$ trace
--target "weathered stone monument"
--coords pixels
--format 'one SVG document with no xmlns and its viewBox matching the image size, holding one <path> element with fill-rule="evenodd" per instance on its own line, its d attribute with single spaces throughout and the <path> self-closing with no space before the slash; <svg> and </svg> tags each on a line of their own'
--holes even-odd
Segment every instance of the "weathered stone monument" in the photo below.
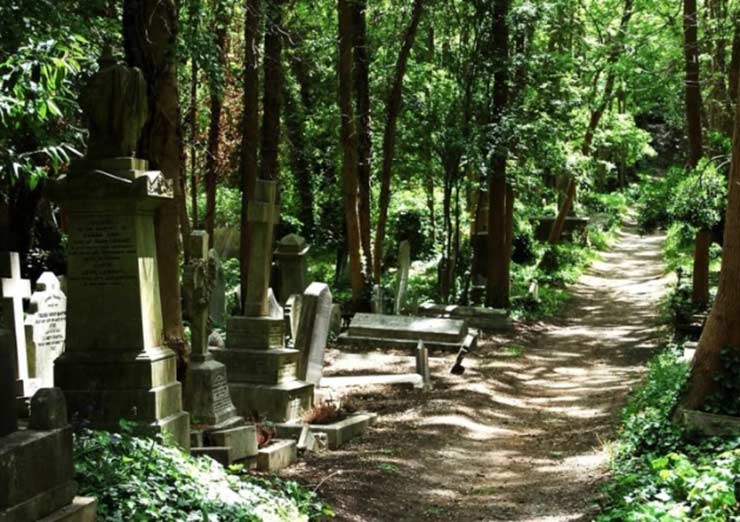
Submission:
<svg viewBox="0 0 740 522">
<path fill-rule="evenodd" d="M 406 240 L 401 242 L 399 249 L 399 265 L 396 286 L 396 294 L 394 306 L 394 314 L 399 315 L 406 303 L 406 298 L 411 260 L 410 251 L 410 243 Z"/>
<path fill-rule="evenodd" d="M 296 234 L 288 234 L 277 243 L 275 254 L 279 267 L 280 272 L 279 283 L 279 290 L 278 295 L 280 303 L 285 303 L 290 296 L 294 294 L 302 294 L 308 285 L 308 281 L 306 255 L 310 248 L 303 237 Z"/>
<path fill-rule="evenodd" d="M 283 310 L 270 298 L 269 279 L 272 252 L 271 245 L 274 226 L 279 216 L 279 209 L 275 204 L 276 182 L 258 179 L 253 198 L 248 204 L 248 220 L 251 240 L 248 259 L 242 259 L 242 263 L 247 263 L 249 276 L 247 288 L 242 290 L 244 301 L 244 316 L 230 317 L 227 321 L 226 347 L 210 349 L 216 359 L 226 365 L 231 395 L 239 414 L 247 418 L 255 418 L 282 421 L 297 419 L 313 403 L 313 386 L 297 378 L 299 351 L 285 347 L 285 322 Z"/>
<path fill-rule="evenodd" d="M 0 327 L 5 329 L 10 337 L 13 348 L 13 353 L 10 367 L 14 369 L 16 380 L 16 395 L 18 399 L 18 409 L 22 411 L 27 409 L 27 401 L 35 392 L 38 387 L 38 382 L 30 377 L 24 325 L 23 299 L 31 297 L 30 281 L 21 278 L 19 254 L 13 252 L 0 254 L 0 300 L 1 304 L 0 313 Z"/>
<path fill-rule="evenodd" d="M 322 375 L 324 363 L 324 353 L 328 338 L 332 308 L 332 296 L 328 285 L 321 283 L 312 283 L 303 294 L 300 318 L 295 343 L 295 347 L 300 353 L 298 365 L 298 378 L 307 381 L 315 386 L 319 385 Z"/>
<path fill-rule="evenodd" d="M 209 301 L 216 275 L 216 263 L 213 253 L 208 251 L 208 234 L 202 231 L 193 231 L 190 237 L 191 258 L 185 268 L 184 280 L 191 324 L 191 361 L 184 402 L 190 414 L 192 429 L 200 433 L 194 439 L 203 441 L 202 447 L 192 449 L 193 454 L 207 454 L 226 465 L 257 455 L 256 429 L 253 425 L 247 426 L 244 418 L 238 416 L 230 396 L 225 366 L 215 360 L 208 350 L 208 329 Z"/>
<path fill-rule="evenodd" d="M 224 325 L 226 317 L 226 280 L 223 265 L 220 258 L 215 249 L 212 249 L 209 255 L 213 258 L 214 268 L 213 289 L 211 293 L 211 298 L 209 308 L 209 315 L 212 322 L 219 325 Z"/>
<path fill-rule="evenodd" d="M 86 157 L 72 162 L 69 174 L 49 184 L 50 196 L 61 203 L 68 218 L 68 307 L 65 353 L 55 362 L 55 384 L 64 390 L 71 417 L 85 419 L 95 428 L 116 430 L 121 419 L 132 421 L 140 434 L 164 433 L 182 447 L 189 447 L 189 415 L 183 411 L 181 385 L 176 379 L 175 353 L 162 345 L 162 321 L 153 213 L 161 203 L 173 197 L 172 186 L 159 171 L 149 171 L 147 161 L 132 156 L 147 115 L 146 85 L 140 70 L 115 64 L 103 58 L 99 72 L 93 75 L 81 99 L 81 105 L 89 121 L 90 138 Z"/>
<path fill-rule="evenodd" d="M 66 331 L 66 295 L 62 292 L 59 279 L 51 272 L 45 272 L 37 280 L 35 290 L 31 296 L 29 311 L 26 317 L 26 332 L 27 352 L 29 363 L 29 372 L 31 376 L 39 380 L 40 387 L 54 387 L 54 361 L 64 352 Z"/>
<path fill-rule="evenodd" d="M 74 470 L 72 459 L 72 430 L 67 421 L 64 397 L 59 389 L 42 389 L 36 392 L 31 402 L 31 416 L 28 429 L 19 430 L 14 407 L 15 399 L 14 372 L 12 368 L 15 347 L 13 339 L 7 330 L 0 330 L 0 522 L 54 521 L 77 522 L 94 522 L 96 517 L 96 500 L 89 498 L 75 497 L 76 486 L 73 480 Z"/>
<path fill-rule="evenodd" d="M 371 304 L 371 312 L 374 314 L 384 314 L 384 294 L 383 289 L 380 285 L 376 284 L 372 287 Z"/>
</svg>

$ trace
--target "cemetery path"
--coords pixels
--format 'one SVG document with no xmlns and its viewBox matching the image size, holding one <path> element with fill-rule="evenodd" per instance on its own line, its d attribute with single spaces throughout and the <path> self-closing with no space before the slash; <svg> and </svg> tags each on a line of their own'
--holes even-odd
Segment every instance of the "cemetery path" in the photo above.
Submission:
<svg viewBox="0 0 740 522">
<path fill-rule="evenodd" d="M 607 477 L 607 441 L 612 440 L 627 393 L 638 382 L 657 342 L 657 303 L 667 288 L 660 253 L 662 236 L 639 237 L 633 224 L 623 228 L 619 242 L 571 288 L 572 297 L 559 317 L 545 323 L 522 326 L 510 334 L 483 338 L 479 351 L 465 362 L 468 369 L 463 377 L 448 374 L 453 356 L 437 354 L 431 360 L 435 390 L 428 394 L 388 387 L 354 390 L 353 399 L 360 406 L 381 414 L 378 423 L 362 438 L 339 451 L 313 456 L 287 474 L 315 486 L 337 511 L 337 520 L 358 522 L 415 521 L 561 521 L 592 520 L 601 484 Z M 370 353 L 346 355 L 332 349 L 328 374 L 340 372 L 350 358 L 360 373 L 374 366 L 371 373 L 405 371 L 414 364 L 404 354 Z"/>
</svg>

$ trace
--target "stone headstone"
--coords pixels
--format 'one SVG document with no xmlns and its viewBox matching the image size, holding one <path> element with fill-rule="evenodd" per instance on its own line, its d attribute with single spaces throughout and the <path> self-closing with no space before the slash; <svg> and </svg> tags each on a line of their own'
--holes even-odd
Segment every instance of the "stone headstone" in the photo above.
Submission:
<svg viewBox="0 0 740 522">
<path fill-rule="evenodd" d="M 405 306 L 411 260 L 410 253 L 410 243 L 406 240 L 401 242 L 399 249 L 399 264 L 396 287 L 396 296 L 394 306 L 394 314 L 399 315 Z"/>
<path fill-rule="evenodd" d="M 65 345 L 67 299 L 61 289 L 60 280 L 51 272 L 44 272 L 37 281 L 35 291 L 31 296 L 29 312 L 26 318 L 26 323 L 29 335 L 27 335 L 28 355 L 33 369 L 32 376 L 38 379 L 41 386 L 47 388 L 54 387 L 54 361 L 63 353 Z"/>
<path fill-rule="evenodd" d="M 301 309 L 301 316 L 295 344 L 295 348 L 300 351 L 298 370 L 298 378 L 317 386 L 321 379 L 324 363 L 324 354 L 328 338 L 332 307 L 332 296 L 328 285 L 321 283 L 312 283 L 303 294 Z"/>
<path fill-rule="evenodd" d="M 284 309 L 286 322 L 286 333 L 292 344 L 294 345 L 299 326 L 302 302 L 302 294 L 292 294 L 286 301 Z"/>
<path fill-rule="evenodd" d="M 90 146 L 85 158 L 71 162 L 69 174 L 47 184 L 48 196 L 60 203 L 66 213 L 68 226 L 68 273 L 66 350 L 55 362 L 55 384 L 64 391 L 70 415 L 87 421 L 92 428 L 116 431 L 122 419 L 130 420 L 137 433 L 143 435 L 168 434 L 171 441 L 187 449 L 189 445 L 189 416 L 182 408 L 181 384 L 176 380 L 176 358 L 174 352 L 162 344 L 163 331 L 154 220 L 157 207 L 173 198 L 173 184 L 159 172 L 150 170 L 147 161 L 128 156 L 134 148 L 146 118 L 147 89 L 140 70 L 105 62 L 90 80 L 81 104 L 89 122 Z"/>
<path fill-rule="evenodd" d="M 464 320 L 371 314 L 356 314 L 352 320 L 349 329 L 338 337 L 339 344 L 346 344 L 382 348 L 402 348 L 415 349 L 421 339 L 428 348 L 456 351 L 463 346 L 473 349 L 477 342 L 477 332 L 469 330 Z"/>
<path fill-rule="evenodd" d="M 372 289 L 371 302 L 371 310 L 373 314 L 384 314 L 384 294 L 381 285 L 375 284 Z"/>
<path fill-rule="evenodd" d="M 211 294 L 209 309 L 210 320 L 217 325 L 224 325 L 226 317 L 226 282 L 224 269 L 220 258 L 215 249 L 211 249 L 210 255 L 213 260 L 214 266 L 214 273 L 213 288 Z"/>
<path fill-rule="evenodd" d="M 275 255 L 280 269 L 279 286 L 279 297 L 281 303 L 285 303 L 289 296 L 296 294 L 302 294 L 308 285 L 308 281 L 306 255 L 310 248 L 305 239 L 296 234 L 289 234 L 282 238 L 277 244 Z"/>
<path fill-rule="evenodd" d="M 428 355 L 428 350 L 423 341 L 419 340 L 417 345 L 415 363 L 416 361 L 416 373 L 420 375 L 422 379 L 422 385 L 421 387 L 423 391 L 428 391 L 432 389 Z"/>
<path fill-rule="evenodd" d="M 335 338 L 341 333 L 343 317 L 342 316 L 342 309 L 341 304 L 335 302 L 332 306 L 330 322 L 330 334 Z"/>
<path fill-rule="evenodd" d="M 0 254 L 0 296 L 1 306 L 0 310 L 2 323 L 0 327 L 8 331 L 13 347 L 13 366 L 15 370 L 17 381 L 17 395 L 22 396 L 31 396 L 35 391 L 36 387 L 34 381 L 30 380 L 26 343 L 23 308 L 23 299 L 31 297 L 30 281 L 21 278 L 19 254 L 13 252 Z"/>
</svg>

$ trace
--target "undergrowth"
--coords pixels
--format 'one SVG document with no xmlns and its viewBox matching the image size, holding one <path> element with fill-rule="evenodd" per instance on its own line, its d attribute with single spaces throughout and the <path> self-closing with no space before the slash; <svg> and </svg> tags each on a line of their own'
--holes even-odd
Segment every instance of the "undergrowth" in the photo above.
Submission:
<svg viewBox="0 0 740 522">
<path fill-rule="evenodd" d="M 672 413 L 688 377 L 688 365 L 682 359 L 679 347 L 672 345 L 651 362 L 645 382 L 633 395 L 623 412 L 623 422 L 619 437 L 612 449 L 612 464 L 613 480 L 604 487 L 603 511 L 597 518 L 597 522 L 636 521 L 697 521 L 714 522 L 740 520 L 740 508 L 737 494 L 740 483 L 740 439 L 701 438 L 682 429 L 671 421 Z"/>
<path fill-rule="evenodd" d="M 154 440 L 135 437 L 127 433 L 122 434 L 85 430 L 75 435 L 75 479 L 79 486 L 79 494 L 98 498 L 98 519 L 102 522 L 259 522 L 310 522 L 332 514 L 331 510 L 320 501 L 314 493 L 293 482 L 255 477 L 247 474 L 238 466 L 227 470 L 211 459 L 191 457 L 174 448 L 161 445 Z"/>
</svg>

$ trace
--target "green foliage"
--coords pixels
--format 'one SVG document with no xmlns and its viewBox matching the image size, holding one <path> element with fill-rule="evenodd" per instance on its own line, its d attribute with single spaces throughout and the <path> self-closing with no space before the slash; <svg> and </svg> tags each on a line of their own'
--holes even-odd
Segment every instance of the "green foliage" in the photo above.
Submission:
<svg viewBox="0 0 740 522">
<path fill-rule="evenodd" d="M 727 182 L 725 178 L 712 163 L 703 159 L 696 169 L 688 173 L 678 184 L 672 192 L 671 202 L 668 208 L 674 220 L 683 222 L 697 228 L 710 229 L 720 222 L 723 216 L 726 203 L 727 189 Z"/>
<path fill-rule="evenodd" d="M 718 372 L 713 376 L 717 389 L 707 397 L 702 409 L 707 412 L 738 417 L 740 417 L 740 355 L 737 349 L 730 347 L 726 347 L 721 350 L 720 357 L 721 366 Z"/>
<path fill-rule="evenodd" d="M 684 169 L 673 167 L 665 172 L 662 177 L 656 177 L 643 175 L 639 184 L 638 209 L 638 227 L 642 233 L 648 233 L 658 229 L 665 228 L 672 223 L 672 217 L 669 211 L 674 190 L 684 176 Z"/>
<path fill-rule="evenodd" d="M 287 522 L 317 520 L 323 515 L 332 515 L 331 511 L 310 492 L 291 482 L 257 480 L 243 473 L 231 473 L 211 459 L 191 457 L 172 447 L 163 446 L 152 439 L 138 438 L 126 433 L 120 434 L 92 431 L 83 431 L 75 436 L 75 470 L 80 494 L 98 497 L 98 519 L 110 522 L 123 522 L 240 521 L 262 521 Z"/>
<path fill-rule="evenodd" d="M 737 520 L 740 515 L 740 505 L 736 496 L 737 478 L 740 474 L 740 439 L 694 439 L 671 422 L 671 415 L 688 376 L 688 366 L 681 360 L 679 347 L 673 347 L 653 359 L 644 383 L 633 396 L 623 413 L 623 425 L 615 448 L 612 466 L 614 479 L 605 488 L 606 496 L 603 513 L 596 519 L 600 522 L 633 521 L 716 521 Z"/>
</svg>

